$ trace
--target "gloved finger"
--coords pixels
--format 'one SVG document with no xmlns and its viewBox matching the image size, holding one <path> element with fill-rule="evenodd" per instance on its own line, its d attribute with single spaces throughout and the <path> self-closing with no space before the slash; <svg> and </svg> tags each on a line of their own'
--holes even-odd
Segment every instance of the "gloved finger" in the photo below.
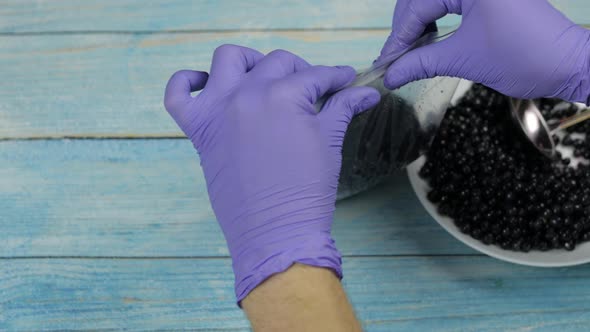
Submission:
<svg viewBox="0 0 590 332">
<path fill-rule="evenodd" d="M 307 68 L 311 66 L 311 65 L 297 55 L 284 50 L 274 50 L 264 57 L 249 74 L 251 76 L 255 76 L 269 78 L 280 78 Z"/>
<path fill-rule="evenodd" d="M 342 133 L 342 139 L 349 124 L 353 117 L 375 106 L 380 100 L 380 94 L 376 89 L 369 87 L 352 87 L 340 91 L 329 98 L 318 116 L 324 125 L 337 126 L 332 128 L 338 133 Z"/>
<path fill-rule="evenodd" d="M 326 66 L 313 66 L 286 77 L 281 82 L 285 88 L 291 89 L 294 94 L 302 94 L 312 105 L 325 94 L 336 91 L 343 88 L 354 80 L 356 73 L 352 67 L 346 66 L 338 66 L 334 67 Z"/>
<path fill-rule="evenodd" d="M 462 0 L 402 0 L 397 2 L 392 23 L 392 31 L 385 43 L 381 51 L 378 59 L 391 53 L 405 50 L 415 42 L 421 35 L 424 31 L 427 25 L 448 14 L 461 14 L 462 10 L 461 4 Z"/>
<path fill-rule="evenodd" d="M 238 80 L 255 67 L 258 62 L 264 58 L 263 54 L 253 49 L 236 45 L 226 44 L 221 46 L 220 46 L 214 51 L 210 73 L 209 83 L 218 87 L 222 87 L 227 86 Z"/>
<path fill-rule="evenodd" d="M 446 76 L 461 77 L 466 79 L 470 79 L 470 68 L 466 57 L 467 52 L 463 52 L 460 47 L 456 47 L 458 38 L 454 35 L 445 40 L 426 46 L 418 48 L 404 55 L 390 66 L 387 71 L 384 78 L 384 84 L 387 89 L 396 89 L 408 83 L 419 80 L 439 76 Z"/>
<path fill-rule="evenodd" d="M 165 90 L 164 105 L 167 110 L 173 117 L 182 110 L 184 105 L 191 101 L 192 98 L 191 93 L 203 89 L 207 83 L 209 75 L 205 72 L 189 70 L 180 70 L 172 75 L 168 82 Z"/>
</svg>

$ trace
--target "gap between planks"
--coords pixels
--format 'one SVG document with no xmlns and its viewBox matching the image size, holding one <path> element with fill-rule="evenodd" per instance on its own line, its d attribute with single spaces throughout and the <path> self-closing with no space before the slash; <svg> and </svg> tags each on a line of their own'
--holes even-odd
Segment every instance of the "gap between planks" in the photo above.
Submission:
<svg viewBox="0 0 590 332">
<path fill-rule="evenodd" d="M 41 141 L 45 140 L 49 141 L 54 140 L 142 140 L 165 139 L 186 139 L 187 137 L 182 134 L 143 134 L 139 135 L 131 134 L 95 134 L 91 135 L 85 134 L 78 134 L 74 135 L 57 135 L 39 136 L 7 137 L 0 137 L 0 142 L 5 141 Z"/>
<path fill-rule="evenodd" d="M 6 37 L 33 36 L 40 36 L 49 35 L 53 36 L 66 35 L 146 35 L 169 34 L 209 34 L 213 33 L 220 34 L 225 34 L 246 33 L 251 32 L 255 33 L 264 32 L 315 32 L 334 31 L 345 32 L 368 31 L 388 31 L 392 28 L 386 27 L 343 27 L 323 28 L 319 27 L 311 28 L 256 28 L 234 29 L 198 29 L 176 30 L 141 30 L 137 31 L 115 30 L 89 30 L 57 31 L 12 32 L 0 32 L 0 36 Z"/>
<path fill-rule="evenodd" d="M 12 260 L 47 259 L 76 259 L 85 260 L 89 259 L 104 260 L 225 260 L 231 258 L 230 256 L 89 256 L 57 255 L 55 256 L 0 256 L 0 260 Z M 475 254 L 408 254 L 390 255 L 386 254 L 366 255 L 343 255 L 342 257 L 346 259 L 351 258 L 393 258 L 437 258 L 470 257 L 486 257 L 486 255 L 474 253 Z"/>
<path fill-rule="evenodd" d="M 42 36 L 78 35 L 154 35 L 177 34 L 225 34 L 246 33 L 250 32 L 254 33 L 267 32 L 350 32 L 369 31 L 386 32 L 390 31 L 391 27 L 341 27 L 325 28 L 318 27 L 314 28 L 258 28 L 236 29 L 199 29 L 177 30 L 141 30 L 137 31 L 113 30 L 85 30 L 63 31 L 45 31 L 23 32 L 0 32 L 0 37 Z M 590 24 L 583 24 L 582 27 L 590 29 Z M 441 24 L 441 28 L 448 27 Z"/>
</svg>

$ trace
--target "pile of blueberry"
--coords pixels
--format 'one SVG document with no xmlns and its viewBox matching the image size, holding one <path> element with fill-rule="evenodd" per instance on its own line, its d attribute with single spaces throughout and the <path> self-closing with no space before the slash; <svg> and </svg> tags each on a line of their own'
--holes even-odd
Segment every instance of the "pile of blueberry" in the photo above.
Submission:
<svg viewBox="0 0 590 332">
<path fill-rule="evenodd" d="M 584 134 L 590 134 L 590 122 L 583 122 L 569 129 L 561 139 L 560 144 L 568 146 L 581 161 L 573 168 L 572 161 L 558 153 L 553 161 L 536 151 L 512 123 L 508 109 L 508 98 L 486 87 L 475 85 L 464 97 L 458 105 L 448 110 L 419 175 L 426 180 L 431 188 L 427 198 L 436 205 L 440 214 L 451 217 L 461 231 L 488 245 L 499 245 L 502 249 L 526 252 L 533 250 L 544 251 L 558 249 L 574 250 L 577 244 L 590 240 L 590 142 L 583 139 Z M 549 99 L 539 100 L 542 113 L 550 122 L 577 113 L 576 105 Z"/>
</svg>

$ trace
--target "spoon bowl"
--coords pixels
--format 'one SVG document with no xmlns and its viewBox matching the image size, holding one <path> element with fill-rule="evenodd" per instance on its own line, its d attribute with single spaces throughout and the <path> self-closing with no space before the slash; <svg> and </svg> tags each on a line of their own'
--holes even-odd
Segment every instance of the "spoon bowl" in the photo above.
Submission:
<svg viewBox="0 0 590 332">
<path fill-rule="evenodd" d="M 553 139 L 551 129 L 542 115 L 534 100 L 511 99 L 510 102 L 511 113 L 512 117 L 524 134 L 536 149 L 549 158 L 553 158 L 555 154 L 555 147 L 556 145 Z"/>
</svg>

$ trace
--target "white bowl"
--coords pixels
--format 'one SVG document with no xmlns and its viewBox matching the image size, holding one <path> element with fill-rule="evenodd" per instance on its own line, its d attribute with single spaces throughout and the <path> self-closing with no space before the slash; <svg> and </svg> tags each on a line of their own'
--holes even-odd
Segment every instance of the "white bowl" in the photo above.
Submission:
<svg viewBox="0 0 590 332">
<path fill-rule="evenodd" d="M 577 265 L 590 262 L 590 241 L 579 245 L 572 251 L 560 250 L 552 250 L 544 252 L 534 250 L 527 253 L 506 250 L 494 245 L 487 245 L 461 232 L 455 225 L 451 218 L 438 214 L 436 206 L 428 200 L 427 195 L 429 188 L 428 184 L 417 174 L 425 161 L 425 157 L 422 157 L 407 167 L 408 176 L 415 193 L 423 206 L 434 219 L 448 232 L 457 239 L 474 249 L 495 258 L 509 262 L 530 266 L 545 267 L 560 267 Z"/>
</svg>

